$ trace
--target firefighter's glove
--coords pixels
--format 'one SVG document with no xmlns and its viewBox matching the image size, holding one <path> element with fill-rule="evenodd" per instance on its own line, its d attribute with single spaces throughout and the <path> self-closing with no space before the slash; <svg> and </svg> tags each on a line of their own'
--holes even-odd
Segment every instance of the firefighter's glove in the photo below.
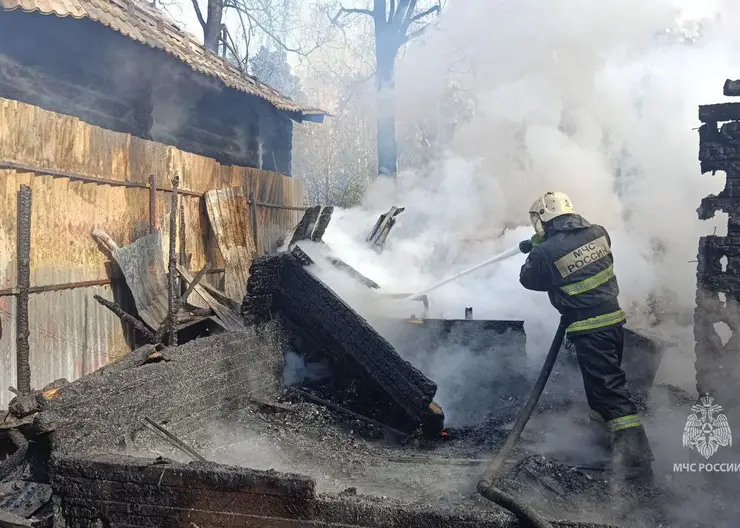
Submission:
<svg viewBox="0 0 740 528">
<path fill-rule="evenodd" d="M 519 243 L 519 248 L 522 253 L 527 254 L 535 247 L 540 244 L 544 241 L 544 237 L 538 234 L 534 234 L 529 240 L 526 240 Z"/>
</svg>

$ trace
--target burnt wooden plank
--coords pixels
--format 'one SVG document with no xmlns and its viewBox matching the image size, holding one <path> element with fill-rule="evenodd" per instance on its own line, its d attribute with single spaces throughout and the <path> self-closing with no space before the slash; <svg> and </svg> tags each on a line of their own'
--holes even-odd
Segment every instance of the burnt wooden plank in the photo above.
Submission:
<svg viewBox="0 0 740 528">
<path fill-rule="evenodd" d="M 723 95 L 728 96 L 740 96 L 740 80 L 735 80 L 727 79 L 723 87 Z"/>
<path fill-rule="evenodd" d="M 187 418 L 212 412 L 237 413 L 237 404 L 249 405 L 244 396 L 252 396 L 267 399 L 275 398 L 282 390 L 283 343 L 282 330 L 275 323 L 254 328 L 194 340 L 176 348 L 162 350 L 160 361 L 122 370 L 95 372 L 63 387 L 52 398 L 45 401 L 35 423 L 40 431 L 50 431 L 54 448 L 60 453 L 106 451 L 120 445 L 126 437 L 143 428 L 140 420 L 147 415 L 156 420 L 181 423 L 186 432 L 193 429 L 193 424 L 188 425 Z"/>
<path fill-rule="evenodd" d="M 719 103 L 721 104 L 700 105 L 698 114 L 699 120 L 703 123 L 711 123 L 716 122 L 740 120 L 740 103 Z"/>
<path fill-rule="evenodd" d="M 310 239 L 321 210 L 321 206 L 318 205 L 308 208 L 305 212 L 294 231 L 288 246 L 291 250 L 293 246 L 298 241 Z"/>
<path fill-rule="evenodd" d="M 227 489 L 217 489 L 218 484 L 192 481 L 187 485 L 171 486 L 157 483 L 147 484 L 95 479 L 86 479 L 57 476 L 54 485 L 56 492 L 83 501 L 91 501 L 104 500 L 129 505 L 138 505 L 140 514 L 157 516 L 152 510 L 146 511 L 147 507 L 177 508 L 198 503 L 198 509 L 212 511 L 226 511 L 230 513 L 253 515 L 295 515 L 297 511 L 307 508 L 308 502 L 312 497 L 309 492 L 302 499 L 291 495 L 289 487 L 277 488 L 271 483 L 263 483 L 258 480 L 249 483 L 247 488 L 238 492 Z M 159 470 L 161 475 L 166 476 L 168 470 L 164 467 Z M 241 471 L 250 472 L 244 467 Z"/>
<path fill-rule="evenodd" d="M 322 241 L 326 230 L 331 220 L 334 209 L 332 206 L 327 206 L 322 209 L 316 222 L 316 225 L 311 236 L 311 240 L 315 242 Z"/>
<path fill-rule="evenodd" d="M 364 381 L 376 384 L 395 408 L 401 410 L 408 418 L 407 426 L 412 428 L 420 424 L 437 389 L 436 385 L 411 364 L 400 357 L 391 344 L 376 331 L 340 298 L 318 279 L 308 273 L 297 259 L 288 252 L 256 259 L 250 270 L 251 274 L 242 308 L 244 315 L 254 321 L 269 320 L 274 313 L 279 313 L 289 324 L 291 331 L 301 335 L 304 342 L 317 344 L 327 352 L 334 363 L 353 369 L 360 383 Z"/>
<path fill-rule="evenodd" d="M 209 462 L 194 462 L 187 464 L 157 464 L 150 460 L 121 455 L 96 455 L 91 457 L 61 456 L 53 462 L 52 475 L 52 484 L 55 490 L 80 490 L 86 485 L 85 497 L 97 486 L 107 489 L 106 496 L 113 496 L 134 490 L 154 492 L 156 488 L 169 488 L 171 494 L 198 488 L 211 489 L 225 493 L 252 494 L 299 499 L 309 499 L 315 496 L 315 484 L 313 479 L 300 475 L 221 465 Z"/>
</svg>

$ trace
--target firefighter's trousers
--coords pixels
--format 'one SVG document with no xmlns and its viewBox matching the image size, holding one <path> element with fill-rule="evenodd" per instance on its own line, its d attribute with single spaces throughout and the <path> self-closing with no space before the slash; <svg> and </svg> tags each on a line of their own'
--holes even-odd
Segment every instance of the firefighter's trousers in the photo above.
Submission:
<svg viewBox="0 0 740 528">
<path fill-rule="evenodd" d="M 638 414 L 637 408 L 631 397 L 626 385 L 626 376 L 621 366 L 624 341 L 624 329 L 620 326 L 591 333 L 568 337 L 576 349 L 576 353 L 583 380 L 587 400 L 592 413 L 603 420 L 611 433 L 614 460 L 615 464 L 625 469 L 646 470 L 654 458 L 646 435 Z"/>
</svg>

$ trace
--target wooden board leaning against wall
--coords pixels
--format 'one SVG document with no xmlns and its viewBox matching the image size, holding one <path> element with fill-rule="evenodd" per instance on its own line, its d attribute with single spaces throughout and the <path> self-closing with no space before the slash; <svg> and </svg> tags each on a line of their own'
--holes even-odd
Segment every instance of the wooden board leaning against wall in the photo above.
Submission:
<svg viewBox="0 0 740 528">
<path fill-rule="evenodd" d="M 32 386 L 37 387 L 60 377 L 74 379 L 99 367 L 129 350 L 130 337 L 118 319 L 91 299 L 95 293 L 109 299 L 123 296 L 108 254 L 102 251 L 90 234 L 97 228 L 105 229 L 120 245 L 128 244 L 149 231 L 149 177 L 154 174 L 158 188 L 169 189 L 171 176 L 179 173 L 189 270 L 201 269 L 210 254 L 213 269 L 223 267 L 223 260 L 210 227 L 202 194 L 210 190 L 231 187 L 254 189 L 258 203 L 281 205 L 286 209 L 257 206 L 259 236 L 263 240 L 273 240 L 275 229 L 289 230 L 300 220 L 304 191 L 299 180 L 262 170 L 233 166 L 224 166 L 211 159 L 184 152 L 173 147 L 98 128 L 77 119 L 14 101 L 0 99 L 0 222 L 0 290 L 13 289 L 16 283 L 16 233 L 17 193 L 22 183 L 31 187 L 33 194 L 30 286 L 97 281 L 113 278 L 115 282 L 67 290 L 32 293 L 29 304 Z M 0 317 L 4 331 L 0 341 L 0 409 L 9 399 L 8 387 L 15 382 L 14 296 L 0 295 Z M 170 214 L 170 192 L 157 192 L 157 224 L 166 231 Z M 209 282 L 218 286 L 221 276 L 211 274 Z M 168 236 L 163 237 L 165 256 L 168 250 Z M 98 181 L 111 179 L 115 184 Z"/>
</svg>

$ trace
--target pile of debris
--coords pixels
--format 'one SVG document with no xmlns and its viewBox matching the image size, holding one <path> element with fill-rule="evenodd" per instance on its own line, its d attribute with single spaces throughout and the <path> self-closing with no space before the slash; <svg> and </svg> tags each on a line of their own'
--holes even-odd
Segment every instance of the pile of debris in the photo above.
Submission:
<svg viewBox="0 0 740 528">
<path fill-rule="evenodd" d="M 82 518 L 130 524 L 135 516 L 141 523 L 166 506 L 181 520 L 186 511 L 214 509 L 213 497 L 222 491 L 212 480 L 224 471 L 221 465 L 202 466 L 191 475 L 192 480 L 159 482 L 170 491 L 147 494 L 148 507 L 141 510 L 117 491 L 140 483 L 135 476 L 152 464 L 135 459 L 99 457 L 124 450 L 134 454 L 166 452 L 169 459 L 189 458 L 203 464 L 208 458 L 258 469 L 301 470 L 341 496 L 318 498 L 311 494 L 289 499 L 310 506 L 317 520 L 372 526 L 407 516 L 413 508 L 390 501 L 353 497 L 360 479 L 366 481 L 360 492 L 373 495 L 391 495 L 398 501 L 432 504 L 438 509 L 427 514 L 430 525 L 511 527 L 513 519 L 480 499 L 473 488 L 488 456 L 503 443 L 509 425 L 530 386 L 522 321 L 479 321 L 466 312 L 466 319 L 389 321 L 402 330 L 378 332 L 312 272 L 315 262 L 300 246 L 308 241 L 321 247 L 320 257 L 368 289 L 379 290 L 379 285 L 336 257 L 322 239 L 333 212 L 330 207 L 309 208 L 282 252 L 254 258 L 241 304 L 201 281 L 208 265 L 194 277 L 175 262 L 170 244 L 170 271 L 165 273 L 161 235 L 156 231 L 122 249 L 101 230 L 95 236 L 108 249 L 130 285 L 138 315 L 126 313 L 115 304 L 109 306 L 139 329 L 145 344 L 112 364 L 71 383 L 62 380 L 42 390 L 18 396 L 10 408 L 15 420 L 23 420 L 23 438 L 12 432 L 19 446 L 4 465 L 13 466 L 13 474 L 0 475 L 0 480 L 19 489 L 3 504 L 19 504 L 32 487 L 40 507 L 13 510 L 15 523 L 48 513 L 52 482 L 59 511 L 66 512 L 69 527 L 82 524 Z M 479 406 L 490 411 L 479 423 L 464 428 L 445 428 L 445 415 L 435 400 L 438 385 L 407 359 L 445 343 L 489 356 L 495 366 L 490 386 L 468 386 Z M 511 489 L 538 489 L 535 499 L 550 504 L 549 514 L 582 512 L 580 503 L 569 510 L 569 498 L 593 484 L 588 495 L 598 502 L 604 482 L 591 472 L 539 457 L 526 438 L 509 474 Z M 324 376 L 284 386 L 284 354 L 294 354 L 305 365 L 325 365 Z M 393 208 L 380 218 L 367 241 L 376 251 L 381 251 L 400 208 Z M 571 395 L 551 390 L 538 411 L 553 414 L 572 405 Z M 294 518 L 300 507 L 272 511 L 272 498 L 260 495 L 266 517 Z M 645 362 L 645 343 L 640 343 L 643 371 L 647 363 L 649 374 L 640 378 L 650 386 L 658 363 Z M 166 458 L 151 466 L 165 476 L 166 470 L 189 472 Z M 238 455 L 266 444 L 279 451 L 251 458 Z M 239 479 L 262 479 L 250 469 L 230 468 Z M 208 305 L 207 310 L 186 303 L 194 290 Z M 570 376 L 566 356 L 552 382 Z M 174 269 L 189 286 L 176 296 Z M 179 487 L 205 486 L 204 490 L 183 495 Z M 380 523 L 351 517 L 361 510 Z M 244 446 L 239 441 L 257 436 L 261 441 Z M 186 337 L 185 329 L 211 325 Z M 23 439 L 30 438 L 35 452 L 23 445 Z M 50 467 L 53 454 L 63 461 Z M 212 515 L 227 515 L 229 505 Z M 466 518 L 460 510 L 480 512 Z"/>
</svg>

